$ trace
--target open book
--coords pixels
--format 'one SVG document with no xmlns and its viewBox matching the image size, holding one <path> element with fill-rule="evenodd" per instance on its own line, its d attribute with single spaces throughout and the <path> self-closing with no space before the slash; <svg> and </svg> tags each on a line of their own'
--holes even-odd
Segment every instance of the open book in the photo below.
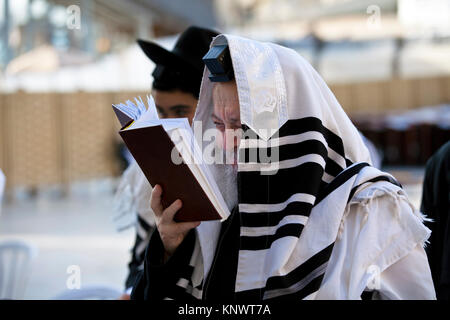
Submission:
<svg viewBox="0 0 450 320">
<path fill-rule="evenodd" d="M 182 200 L 183 206 L 174 217 L 175 221 L 199 221 L 225 219 L 229 216 L 230 212 L 214 179 L 209 169 L 203 161 L 201 151 L 195 139 L 187 118 L 179 118 L 159 119 L 155 104 L 152 97 L 147 96 L 148 109 L 142 100 L 135 98 L 135 103 L 129 100 L 125 103 L 112 106 L 122 126 L 119 133 L 126 145 L 152 186 L 158 184 L 163 188 L 162 199 L 162 205 L 166 208 L 178 199 Z"/>
</svg>

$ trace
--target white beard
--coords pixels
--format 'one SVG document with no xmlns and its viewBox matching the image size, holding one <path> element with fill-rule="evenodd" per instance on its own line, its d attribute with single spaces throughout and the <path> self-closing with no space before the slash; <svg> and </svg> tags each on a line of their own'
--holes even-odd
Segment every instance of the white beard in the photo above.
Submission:
<svg viewBox="0 0 450 320">
<path fill-rule="evenodd" d="M 216 182 L 221 193 L 230 211 L 237 205 L 238 201 L 237 171 L 237 166 L 233 167 L 232 165 L 222 164 L 215 164 L 210 167 Z"/>
</svg>

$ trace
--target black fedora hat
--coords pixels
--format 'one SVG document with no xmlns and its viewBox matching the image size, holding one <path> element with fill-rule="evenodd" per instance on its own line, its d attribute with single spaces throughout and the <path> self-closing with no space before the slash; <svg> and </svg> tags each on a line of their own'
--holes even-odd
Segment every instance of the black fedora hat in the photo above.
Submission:
<svg viewBox="0 0 450 320">
<path fill-rule="evenodd" d="M 204 64 L 202 60 L 203 56 L 208 52 L 210 44 L 213 38 L 219 34 L 218 32 L 211 30 L 195 26 L 191 26 L 180 35 L 172 51 L 167 50 L 156 43 L 139 39 L 137 41 L 139 45 L 148 58 L 152 60 L 157 65 L 168 67 L 172 69 L 179 69 L 192 71 L 203 72 Z"/>
</svg>

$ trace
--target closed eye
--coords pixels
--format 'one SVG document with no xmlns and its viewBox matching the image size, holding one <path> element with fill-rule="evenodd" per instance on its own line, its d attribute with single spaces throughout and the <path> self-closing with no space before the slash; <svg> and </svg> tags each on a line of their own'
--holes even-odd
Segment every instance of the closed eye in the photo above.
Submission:
<svg viewBox="0 0 450 320">
<path fill-rule="evenodd" d="M 217 129 L 221 130 L 222 132 L 225 128 L 225 127 L 224 123 L 214 121 L 214 123 Z"/>
</svg>

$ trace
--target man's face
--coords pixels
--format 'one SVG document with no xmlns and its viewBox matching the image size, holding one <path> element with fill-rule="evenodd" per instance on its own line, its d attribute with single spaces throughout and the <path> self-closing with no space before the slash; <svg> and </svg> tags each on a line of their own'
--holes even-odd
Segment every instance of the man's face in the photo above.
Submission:
<svg viewBox="0 0 450 320">
<path fill-rule="evenodd" d="M 169 91 L 161 91 L 156 89 L 152 89 L 152 95 L 155 101 L 156 106 L 161 118 L 182 118 L 186 117 L 191 124 L 194 116 L 198 100 L 191 94 L 179 90 Z"/>
<path fill-rule="evenodd" d="M 233 164 L 237 165 L 237 151 L 240 141 L 241 130 L 240 109 L 236 81 L 230 81 L 228 82 L 219 82 L 214 84 L 213 91 L 213 98 L 214 110 L 212 115 L 212 119 L 215 124 L 217 129 L 222 133 L 222 140 L 219 146 L 227 152 L 233 152 L 234 154 Z"/>
</svg>

